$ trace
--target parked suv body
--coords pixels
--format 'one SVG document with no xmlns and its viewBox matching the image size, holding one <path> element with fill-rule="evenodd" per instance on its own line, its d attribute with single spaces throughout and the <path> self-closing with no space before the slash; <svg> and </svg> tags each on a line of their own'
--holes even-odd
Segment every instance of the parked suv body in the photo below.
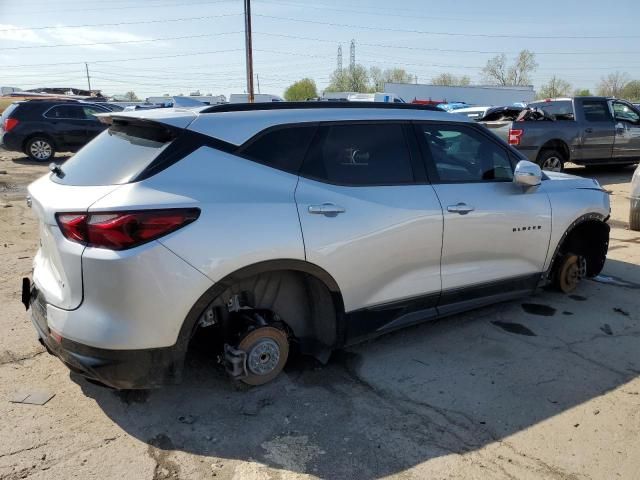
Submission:
<svg viewBox="0 0 640 480">
<path fill-rule="evenodd" d="M 309 103 L 214 106 L 200 111 L 172 109 L 107 114 L 110 127 L 54 172 L 29 185 L 30 202 L 40 221 L 41 246 L 34 260 L 33 289 L 25 279 L 22 297 L 44 344 L 74 370 L 117 388 L 142 388 L 178 381 L 188 343 L 198 328 L 214 329 L 229 374 L 250 384 L 268 381 L 282 369 L 291 345 L 324 361 L 332 350 L 394 329 L 533 292 L 540 283 L 552 281 L 569 291 L 582 276 L 598 274 L 604 264 L 608 241 L 609 199 L 596 181 L 560 174 L 543 174 L 538 167 L 471 120 L 411 105 Z"/>
<path fill-rule="evenodd" d="M 491 121 L 481 122 L 492 131 L 526 155 L 528 159 L 539 164 L 544 170 L 561 171 L 566 162 L 584 165 L 604 165 L 609 164 L 626 165 L 640 162 L 640 110 L 628 101 L 603 97 L 576 97 L 540 101 L 529 104 L 529 108 L 539 108 L 548 114 L 548 118 L 556 120 L 504 121 Z"/>
<path fill-rule="evenodd" d="M 99 113 L 106 113 L 112 110 L 106 106 L 96 103 L 73 101 L 30 100 L 13 103 L 2 114 L 0 125 L 0 144 L 7 150 L 23 152 L 33 160 L 43 162 L 50 161 L 56 152 L 75 152 L 87 143 L 107 127 L 94 116 Z"/>
</svg>

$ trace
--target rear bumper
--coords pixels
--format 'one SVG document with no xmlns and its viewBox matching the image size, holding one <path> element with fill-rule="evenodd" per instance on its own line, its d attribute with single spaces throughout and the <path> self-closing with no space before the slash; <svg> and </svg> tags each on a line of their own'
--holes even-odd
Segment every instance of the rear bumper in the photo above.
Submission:
<svg viewBox="0 0 640 480">
<path fill-rule="evenodd" d="M 22 152 L 22 146 L 24 139 L 24 137 L 20 135 L 16 135 L 11 132 L 3 132 L 0 136 L 0 144 L 5 150 Z"/>
<path fill-rule="evenodd" d="M 177 344 L 171 347 L 135 350 L 111 350 L 92 347 L 53 334 L 48 325 L 44 300 L 35 287 L 30 287 L 26 281 L 22 288 L 31 288 L 28 294 L 31 311 L 31 320 L 38 333 L 39 339 L 49 353 L 59 358 L 71 371 L 115 389 L 139 389 L 159 387 L 165 385 L 179 383 L 182 377 L 183 364 L 186 347 Z"/>
</svg>

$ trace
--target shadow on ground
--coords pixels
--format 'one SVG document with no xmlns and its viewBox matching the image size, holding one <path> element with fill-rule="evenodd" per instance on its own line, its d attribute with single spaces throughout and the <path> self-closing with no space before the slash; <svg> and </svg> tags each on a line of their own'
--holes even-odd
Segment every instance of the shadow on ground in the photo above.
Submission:
<svg viewBox="0 0 640 480">
<path fill-rule="evenodd" d="M 162 452 L 182 451 L 204 456 L 255 461 L 288 471 L 309 473 L 324 478 L 379 478 L 399 472 L 439 456 L 469 452 L 496 441 L 510 448 L 509 437 L 627 383 L 640 373 L 640 320 L 637 302 L 640 283 L 640 266 L 609 260 L 609 276 L 624 271 L 625 278 L 584 282 L 573 296 L 544 291 L 522 301 L 506 303 L 397 332 L 334 355 L 327 367 L 301 359 L 291 362 L 285 374 L 271 384 L 256 389 L 231 384 L 206 351 L 190 355 L 184 384 L 155 391 L 114 392 L 71 376 L 114 422 L 128 433 Z M 516 452 L 524 461 L 546 465 L 530 453 Z"/>
</svg>

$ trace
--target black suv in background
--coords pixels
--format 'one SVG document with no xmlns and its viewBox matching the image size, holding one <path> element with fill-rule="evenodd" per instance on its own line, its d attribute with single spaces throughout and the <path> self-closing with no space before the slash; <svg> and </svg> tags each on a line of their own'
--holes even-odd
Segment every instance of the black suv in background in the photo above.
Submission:
<svg viewBox="0 0 640 480">
<path fill-rule="evenodd" d="M 94 116 L 98 113 L 107 113 L 111 111 L 110 107 L 99 104 L 74 101 L 30 100 L 11 104 L 2 114 L 0 125 L 0 144 L 7 150 L 24 152 L 30 159 L 41 162 L 51 161 L 56 151 L 67 152 L 73 152 L 79 149 L 107 127 Z"/>
</svg>

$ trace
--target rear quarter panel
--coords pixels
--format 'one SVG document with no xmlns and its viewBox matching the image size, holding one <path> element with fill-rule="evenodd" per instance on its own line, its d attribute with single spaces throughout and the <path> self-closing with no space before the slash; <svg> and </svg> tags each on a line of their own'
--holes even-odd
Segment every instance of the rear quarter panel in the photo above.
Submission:
<svg viewBox="0 0 640 480">
<path fill-rule="evenodd" d="M 141 182 L 125 185 L 92 206 L 91 211 L 105 211 L 124 208 L 198 207 L 202 210 L 199 219 L 186 227 L 160 239 L 161 243 L 215 282 L 243 267 L 266 260 L 283 259 L 305 260 L 304 246 L 294 196 L 298 177 L 254 162 L 207 147 L 202 147 L 190 155 L 154 176 Z"/>
</svg>

